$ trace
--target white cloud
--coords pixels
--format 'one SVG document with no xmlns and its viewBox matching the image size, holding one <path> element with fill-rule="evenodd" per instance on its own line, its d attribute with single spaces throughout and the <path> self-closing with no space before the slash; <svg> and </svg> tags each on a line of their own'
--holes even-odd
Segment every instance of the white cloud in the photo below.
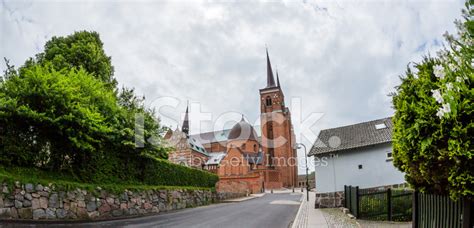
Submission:
<svg viewBox="0 0 474 228">
<path fill-rule="evenodd" d="M 463 6 L 463 0 L 407 1 L 298 1 L 245 3 L 197 3 L 183 2 L 167 3 L 151 1 L 127 2 L 102 1 L 98 2 L 16 1 L 2 0 L 0 12 L 1 34 L 0 55 L 9 59 L 16 65 L 21 65 L 25 59 L 39 52 L 46 41 L 52 37 L 66 35 L 78 30 L 94 30 L 100 33 L 107 54 L 112 56 L 116 77 L 122 86 L 135 87 L 137 92 L 151 100 L 161 96 L 173 96 L 182 100 L 181 105 L 174 113 L 169 109 L 167 113 L 179 118 L 187 100 L 200 103 L 203 111 L 212 113 L 215 119 L 222 113 L 229 111 L 239 111 L 245 114 L 251 122 L 258 118 L 259 110 L 258 90 L 266 84 L 265 43 L 268 47 L 273 66 L 277 67 L 287 102 L 293 97 L 302 97 L 303 117 L 313 112 L 326 113 L 315 127 L 316 132 L 321 129 L 384 117 L 392 114 L 390 99 L 386 96 L 398 82 L 398 76 L 404 72 L 408 62 L 420 60 L 422 55 L 438 49 L 443 31 L 454 31 L 453 19 L 460 18 L 460 10 Z M 206 124 L 203 130 L 211 130 L 211 124 Z"/>
</svg>

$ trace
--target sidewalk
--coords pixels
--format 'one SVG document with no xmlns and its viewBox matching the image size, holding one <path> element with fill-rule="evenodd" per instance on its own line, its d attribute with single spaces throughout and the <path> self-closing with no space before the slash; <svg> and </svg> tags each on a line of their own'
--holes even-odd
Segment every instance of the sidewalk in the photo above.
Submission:
<svg viewBox="0 0 474 228">
<path fill-rule="evenodd" d="M 302 202 L 299 209 L 296 217 L 293 223 L 292 228 L 305 228 L 309 227 L 314 228 L 330 228 L 326 221 L 325 217 L 320 209 L 314 209 L 315 201 L 315 192 L 309 192 L 309 201 L 307 201 L 306 192 L 303 192 L 301 200 Z"/>
<path fill-rule="evenodd" d="M 334 227 L 355 228 L 406 228 L 411 227 L 411 222 L 395 222 L 377 221 L 373 221 L 359 220 L 351 219 L 346 215 L 338 208 L 314 209 L 315 201 L 315 192 L 309 192 L 309 203 L 306 199 L 306 192 L 302 193 L 301 192 L 298 194 L 302 194 L 301 200 L 301 204 L 296 217 L 292 225 L 292 228 L 330 228 Z"/>
</svg>

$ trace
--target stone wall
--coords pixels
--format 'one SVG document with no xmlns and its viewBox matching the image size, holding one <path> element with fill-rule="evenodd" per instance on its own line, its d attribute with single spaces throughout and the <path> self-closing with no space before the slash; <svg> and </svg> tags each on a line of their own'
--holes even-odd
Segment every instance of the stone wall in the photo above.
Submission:
<svg viewBox="0 0 474 228">
<path fill-rule="evenodd" d="M 316 193 L 316 198 L 315 207 L 318 208 L 331 208 L 342 207 L 344 202 L 344 193 L 342 190 L 342 192 L 322 193 Z"/>
<path fill-rule="evenodd" d="M 180 209 L 205 205 L 227 199 L 245 196 L 244 194 L 232 193 L 218 193 L 207 190 L 153 190 L 127 191 L 117 194 L 110 193 L 99 188 L 94 191 L 89 191 L 78 189 L 65 191 L 61 190 L 56 190 L 53 185 L 47 186 L 28 184 L 21 184 L 17 182 L 13 188 L 4 183 L 1 187 L 0 200 L 0 219 L 67 220 L 79 220 L 101 219 L 152 214 Z"/>
</svg>

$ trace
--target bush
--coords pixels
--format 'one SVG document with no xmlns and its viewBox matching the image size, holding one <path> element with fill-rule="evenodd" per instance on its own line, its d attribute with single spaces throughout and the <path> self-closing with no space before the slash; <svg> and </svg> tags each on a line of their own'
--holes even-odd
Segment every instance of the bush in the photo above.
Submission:
<svg viewBox="0 0 474 228">
<path fill-rule="evenodd" d="M 149 158 L 143 158 L 146 160 L 145 165 L 143 176 L 143 183 L 151 185 L 160 185 L 183 186 L 208 187 L 214 187 L 218 180 L 218 176 L 212 173 L 191 168 L 180 165 L 170 163 L 166 160 L 152 158 L 148 157 Z"/>
<path fill-rule="evenodd" d="M 151 185 L 120 183 L 85 183 L 79 182 L 70 176 L 68 176 L 63 173 L 51 172 L 40 170 L 33 168 L 17 167 L 5 168 L 0 166 L 0 183 L 6 183 L 10 188 L 18 182 L 22 184 L 30 183 L 35 184 L 41 184 L 44 186 L 50 186 L 50 184 L 54 185 L 54 189 L 57 191 L 62 190 L 69 190 L 82 189 L 92 193 L 95 195 L 100 193 L 98 189 L 106 190 L 112 193 L 120 194 L 127 190 L 133 191 L 137 190 L 141 191 L 146 190 L 156 190 L 169 189 L 173 190 L 177 189 L 188 190 L 214 190 L 214 188 L 205 187 L 183 186 L 171 186 Z"/>
<path fill-rule="evenodd" d="M 75 168 L 91 161 L 91 157 L 104 143 L 109 141 L 109 136 L 114 130 L 114 117 L 119 111 L 113 92 L 106 89 L 103 83 L 95 79 L 83 70 L 66 70 L 56 71 L 48 64 L 43 66 L 37 65 L 22 69 L 21 75 L 12 75 L 0 85 L 0 121 L 3 128 L 2 137 L 2 147 L 0 151 L 0 162 L 5 165 L 22 166 L 32 165 L 46 169 L 59 170 Z"/>
<path fill-rule="evenodd" d="M 408 68 L 407 72 L 393 97 L 393 103 L 395 108 L 393 141 L 394 165 L 406 174 L 406 180 L 415 188 L 429 193 L 450 194 L 453 199 L 461 196 L 474 197 L 474 149 L 473 145 L 474 139 L 474 90 L 473 86 L 474 74 L 474 23 L 472 19 L 474 15 L 473 5 L 474 1 L 470 1 L 466 3 L 466 10 L 463 11 L 465 20 L 455 22 L 458 29 L 458 36 L 445 35 L 448 42 L 448 47 L 438 52 L 437 57 L 425 57 L 423 61 L 412 68 Z"/>
</svg>

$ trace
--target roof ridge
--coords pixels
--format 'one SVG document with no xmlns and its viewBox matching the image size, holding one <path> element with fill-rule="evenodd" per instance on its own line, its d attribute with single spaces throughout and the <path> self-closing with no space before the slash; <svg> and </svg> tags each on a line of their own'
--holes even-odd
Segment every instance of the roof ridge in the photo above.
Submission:
<svg viewBox="0 0 474 228">
<path fill-rule="evenodd" d="M 232 130 L 232 128 L 228 128 L 226 129 L 214 131 L 209 131 L 200 133 L 192 134 L 189 136 L 194 136 L 204 134 L 213 133 L 217 132 L 228 131 Z M 253 127 L 254 129 L 255 127 L 256 126 L 260 126 L 259 124 L 253 125 L 247 122 L 245 123 L 247 123 Z M 241 121 L 237 122 L 238 123 Z"/>
<path fill-rule="evenodd" d="M 382 118 L 374 120 L 373 120 L 362 122 L 357 123 L 353 124 L 345 125 L 337 127 L 329 128 L 321 130 L 321 132 L 323 131 L 336 129 L 348 127 L 360 125 L 366 124 L 372 122 L 374 122 L 382 120 L 390 119 L 393 117 L 384 117 L 386 118 Z"/>
</svg>

